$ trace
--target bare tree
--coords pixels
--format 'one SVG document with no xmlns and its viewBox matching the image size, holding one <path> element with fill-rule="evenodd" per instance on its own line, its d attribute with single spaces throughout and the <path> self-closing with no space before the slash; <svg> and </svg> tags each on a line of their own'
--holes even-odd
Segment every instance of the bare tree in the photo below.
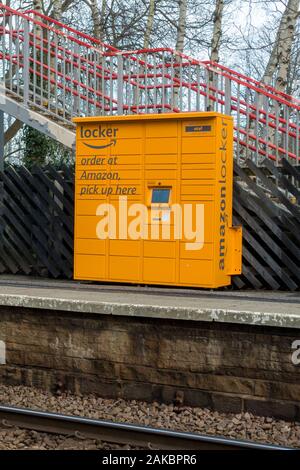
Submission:
<svg viewBox="0 0 300 470">
<path fill-rule="evenodd" d="M 38 12 L 38 13 L 42 13 L 43 9 L 43 4 L 42 0 L 33 0 L 33 6 L 34 10 Z"/>
<path fill-rule="evenodd" d="M 287 83 L 286 92 L 291 95 L 294 94 L 299 96 L 300 88 L 300 70 L 299 66 L 300 62 L 300 22 L 297 23 L 295 38 L 291 54 L 291 58 L 289 66 Z"/>
<path fill-rule="evenodd" d="M 149 48 L 150 44 L 150 38 L 153 28 L 155 10 L 156 4 L 156 0 L 149 0 L 149 8 L 145 33 L 144 37 L 143 48 L 145 49 Z"/>
<path fill-rule="evenodd" d="M 52 0 L 52 10 L 51 14 L 52 18 L 53 18 L 58 21 L 61 21 L 63 12 L 63 4 L 62 0 Z"/>
<path fill-rule="evenodd" d="M 271 84 L 275 74 L 276 76 L 275 83 L 275 87 L 282 91 L 285 91 L 287 84 L 288 74 L 291 58 L 291 53 L 294 40 L 294 36 L 297 19 L 299 16 L 299 8 L 300 0 L 289 0 L 283 13 L 281 19 L 277 32 L 274 44 L 266 68 L 262 77 L 262 81 L 267 84 Z"/>
<path fill-rule="evenodd" d="M 219 62 L 219 55 L 221 42 L 222 32 L 222 23 L 224 7 L 224 0 L 216 0 L 215 4 L 215 8 L 213 16 L 213 28 L 211 44 L 211 53 L 210 57 L 211 61 L 215 62 Z"/>
<path fill-rule="evenodd" d="M 103 17 L 105 13 L 106 5 L 106 0 L 102 0 L 102 3 L 101 10 L 99 9 L 98 2 L 97 0 L 89 0 L 88 4 L 91 10 L 92 21 L 93 25 L 93 34 L 96 39 L 102 40 L 103 36 L 103 30 L 102 26 L 103 22 Z"/>
<path fill-rule="evenodd" d="M 187 0 L 178 0 L 179 6 L 179 16 L 178 20 L 177 33 L 176 44 L 175 49 L 179 52 L 183 52 L 186 29 L 187 4 Z"/>
</svg>

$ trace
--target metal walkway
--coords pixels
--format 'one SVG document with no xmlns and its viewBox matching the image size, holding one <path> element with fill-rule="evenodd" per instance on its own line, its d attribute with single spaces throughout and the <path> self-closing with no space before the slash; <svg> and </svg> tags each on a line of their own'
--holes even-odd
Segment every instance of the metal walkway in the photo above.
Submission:
<svg viewBox="0 0 300 470">
<path fill-rule="evenodd" d="M 266 157 L 278 164 L 285 158 L 293 164 L 299 164 L 300 122 L 300 101 L 244 75 L 212 62 L 201 62 L 168 48 L 152 49 L 133 51 L 120 51 L 41 14 L 33 11 L 22 13 L 0 3 L 0 79 L 2 83 L 0 90 L 0 110 L 41 131 L 69 147 L 73 146 L 74 138 L 73 116 L 193 111 L 216 111 L 233 115 L 235 122 L 235 155 L 239 164 L 249 157 L 259 165 Z"/>
</svg>

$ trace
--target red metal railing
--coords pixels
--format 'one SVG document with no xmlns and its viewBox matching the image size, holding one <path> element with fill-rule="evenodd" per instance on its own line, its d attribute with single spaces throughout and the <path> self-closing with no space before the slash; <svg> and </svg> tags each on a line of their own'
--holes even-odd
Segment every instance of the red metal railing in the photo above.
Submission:
<svg viewBox="0 0 300 470">
<path fill-rule="evenodd" d="M 23 14 L 0 3 L 0 75 L 6 92 L 26 106 L 33 106 L 64 124 L 71 125 L 74 116 L 135 113 L 198 111 L 212 110 L 233 115 L 235 124 L 235 157 L 240 161 L 251 157 L 258 163 L 267 156 L 279 164 L 283 157 L 295 164 L 299 164 L 300 122 L 300 101 L 258 81 L 216 63 L 199 61 L 168 48 L 161 48 L 122 52 L 70 27 L 31 10 Z"/>
</svg>

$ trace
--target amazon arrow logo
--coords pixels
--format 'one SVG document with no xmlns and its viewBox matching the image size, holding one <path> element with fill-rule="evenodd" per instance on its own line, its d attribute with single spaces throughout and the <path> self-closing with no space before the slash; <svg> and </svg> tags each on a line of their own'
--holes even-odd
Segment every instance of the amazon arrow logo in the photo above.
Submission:
<svg viewBox="0 0 300 470">
<path fill-rule="evenodd" d="M 86 143 L 87 142 L 83 142 L 85 146 L 86 146 L 93 149 L 104 149 L 104 148 L 116 145 L 116 139 L 114 139 L 108 144 L 99 146 Z"/>
<path fill-rule="evenodd" d="M 117 140 L 116 139 L 118 128 L 114 128 L 99 124 L 98 126 L 93 128 L 89 127 L 80 126 L 80 137 L 85 140 L 90 139 L 96 140 L 99 139 L 105 139 L 109 138 L 111 139 L 109 143 L 104 145 L 95 145 L 84 142 L 82 143 L 86 146 L 93 149 L 104 149 L 104 148 L 116 145 Z"/>
</svg>

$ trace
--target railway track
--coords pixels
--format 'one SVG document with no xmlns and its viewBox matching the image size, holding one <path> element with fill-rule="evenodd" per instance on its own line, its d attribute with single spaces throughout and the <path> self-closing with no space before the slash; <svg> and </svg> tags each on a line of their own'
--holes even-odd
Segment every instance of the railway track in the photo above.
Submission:
<svg viewBox="0 0 300 470">
<path fill-rule="evenodd" d="M 100 440 L 105 442 L 128 445 L 148 449 L 173 450 L 292 450 L 291 448 L 232 439 L 184 432 L 173 431 L 148 427 L 132 424 L 120 423 L 66 415 L 7 406 L 0 406 L 0 424 L 1 428 L 15 427 L 53 434 L 71 435 L 83 438 Z"/>
</svg>

